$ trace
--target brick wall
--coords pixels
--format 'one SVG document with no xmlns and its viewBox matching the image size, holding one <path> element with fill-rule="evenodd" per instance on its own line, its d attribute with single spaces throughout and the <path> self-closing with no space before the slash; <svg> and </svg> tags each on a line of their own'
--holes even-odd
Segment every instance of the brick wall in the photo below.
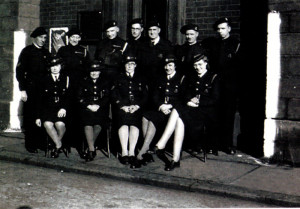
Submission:
<svg viewBox="0 0 300 209">
<path fill-rule="evenodd" d="M 239 37 L 240 25 L 239 23 L 240 19 L 240 0 L 187 0 L 186 11 L 186 23 L 192 23 L 197 24 L 200 28 L 200 39 L 201 39 L 216 35 L 213 29 L 213 25 L 215 21 L 219 18 L 223 17 L 227 17 L 231 19 L 232 23 L 232 34 Z"/>
</svg>

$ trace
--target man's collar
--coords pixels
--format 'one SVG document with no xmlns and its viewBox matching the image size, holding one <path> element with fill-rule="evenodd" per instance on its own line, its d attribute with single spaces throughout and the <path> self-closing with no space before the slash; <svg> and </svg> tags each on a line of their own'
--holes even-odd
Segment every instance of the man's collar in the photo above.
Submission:
<svg viewBox="0 0 300 209">
<path fill-rule="evenodd" d="M 155 46 L 159 41 L 160 39 L 159 35 L 158 37 L 153 40 L 151 40 L 151 43 L 154 43 Z"/>
<path fill-rule="evenodd" d="M 34 41 L 33 44 L 36 48 L 41 49 L 43 47 L 38 46 Z"/>
</svg>

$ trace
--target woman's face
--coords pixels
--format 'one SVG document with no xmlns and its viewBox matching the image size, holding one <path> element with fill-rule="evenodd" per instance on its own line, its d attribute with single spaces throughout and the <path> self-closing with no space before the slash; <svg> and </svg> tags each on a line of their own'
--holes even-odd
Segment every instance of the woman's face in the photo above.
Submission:
<svg viewBox="0 0 300 209">
<path fill-rule="evenodd" d="M 176 63 L 171 62 L 165 65 L 165 70 L 167 75 L 171 75 L 174 71 L 175 73 L 175 67 L 176 69 L 175 64 Z"/>
<path fill-rule="evenodd" d="M 51 66 L 50 69 L 52 74 L 56 74 L 60 73 L 61 68 L 61 64 L 56 64 L 58 65 Z"/>
<path fill-rule="evenodd" d="M 207 69 L 207 62 L 202 59 L 194 63 L 194 68 L 198 74 L 200 74 L 206 71 Z"/>
<path fill-rule="evenodd" d="M 125 69 L 127 73 L 131 73 L 134 72 L 134 71 L 136 67 L 136 63 L 132 61 L 128 62 L 125 64 Z"/>
<path fill-rule="evenodd" d="M 90 77 L 93 79 L 98 79 L 100 75 L 100 71 L 91 71 L 90 73 Z"/>
</svg>

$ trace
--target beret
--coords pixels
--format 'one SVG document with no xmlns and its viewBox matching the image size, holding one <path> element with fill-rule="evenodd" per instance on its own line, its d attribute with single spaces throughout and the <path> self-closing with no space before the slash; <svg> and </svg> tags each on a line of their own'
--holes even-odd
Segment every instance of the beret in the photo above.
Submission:
<svg viewBox="0 0 300 209">
<path fill-rule="evenodd" d="M 59 56 L 55 55 L 53 55 L 49 58 L 48 67 L 56 66 L 54 65 L 62 64 L 63 63 L 63 59 Z"/>
<path fill-rule="evenodd" d="M 100 70 L 104 69 L 104 63 L 103 59 L 98 59 L 100 60 L 96 60 L 92 61 L 92 62 L 89 67 L 88 70 L 89 72 L 98 71 L 102 71 Z"/>
<path fill-rule="evenodd" d="M 187 30 L 193 30 L 198 32 L 199 29 L 197 25 L 193 24 L 189 24 L 182 26 L 182 28 L 180 30 L 181 33 L 184 34 L 185 34 Z"/>
<path fill-rule="evenodd" d="M 111 27 L 114 27 L 118 25 L 117 22 L 118 21 L 113 20 L 111 20 L 107 22 L 104 24 L 104 31 L 105 31 Z"/>
<path fill-rule="evenodd" d="M 140 24 L 143 28 L 143 19 L 139 18 L 137 18 L 132 20 L 131 20 L 128 25 L 130 26 L 134 24 Z"/>
<path fill-rule="evenodd" d="M 213 28 L 216 30 L 217 30 L 218 25 L 223 23 L 227 23 L 230 27 L 231 26 L 231 22 L 227 17 L 223 17 L 219 19 L 214 23 L 214 24 Z"/>
<path fill-rule="evenodd" d="M 71 28 L 67 33 L 68 36 L 70 37 L 75 34 L 81 36 L 82 34 L 80 30 L 76 28 Z"/>
<path fill-rule="evenodd" d="M 156 20 L 150 20 L 147 24 L 147 29 L 149 29 L 151 27 L 155 26 L 160 28 L 160 23 Z"/>
<path fill-rule="evenodd" d="M 30 37 L 35 38 L 41 35 L 44 35 L 48 33 L 46 31 L 45 28 L 42 27 L 38 27 L 31 33 Z"/>
<path fill-rule="evenodd" d="M 168 53 L 170 54 L 166 54 L 163 60 L 163 62 L 165 65 L 172 62 L 176 63 L 177 60 L 175 55 L 172 53 Z"/>
</svg>

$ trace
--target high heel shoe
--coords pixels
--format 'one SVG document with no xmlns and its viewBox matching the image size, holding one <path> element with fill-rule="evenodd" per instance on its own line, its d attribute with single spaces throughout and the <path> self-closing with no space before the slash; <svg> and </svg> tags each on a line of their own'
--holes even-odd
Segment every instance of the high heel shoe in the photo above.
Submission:
<svg viewBox="0 0 300 209">
<path fill-rule="evenodd" d="M 129 163 L 129 157 L 127 156 L 121 156 L 117 159 L 119 159 L 120 163 L 124 165 L 128 165 Z"/>
<path fill-rule="evenodd" d="M 169 164 L 170 162 L 168 158 L 166 157 L 164 149 L 160 149 L 156 146 L 155 148 L 155 152 L 158 158 L 162 160 L 165 164 Z"/>
<path fill-rule="evenodd" d="M 130 167 L 131 169 L 140 168 L 141 166 L 141 162 L 134 156 L 130 156 L 129 159 Z"/>
<path fill-rule="evenodd" d="M 149 163 L 154 162 L 154 160 L 151 154 L 147 153 L 143 154 L 142 157 L 144 159 L 141 160 L 143 165 L 147 165 Z"/>
<path fill-rule="evenodd" d="M 88 151 L 88 152 L 85 159 L 86 162 L 93 161 L 96 155 L 95 153 L 97 152 L 94 151 Z"/>
<path fill-rule="evenodd" d="M 180 167 L 180 161 L 176 162 L 173 160 L 167 165 L 166 164 L 165 171 L 171 171 L 178 167 Z"/>
<path fill-rule="evenodd" d="M 54 148 L 52 149 L 50 154 L 51 158 L 58 158 L 59 156 L 60 151 L 61 153 L 61 148 L 56 149 L 58 148 Z"/>
</svg>

